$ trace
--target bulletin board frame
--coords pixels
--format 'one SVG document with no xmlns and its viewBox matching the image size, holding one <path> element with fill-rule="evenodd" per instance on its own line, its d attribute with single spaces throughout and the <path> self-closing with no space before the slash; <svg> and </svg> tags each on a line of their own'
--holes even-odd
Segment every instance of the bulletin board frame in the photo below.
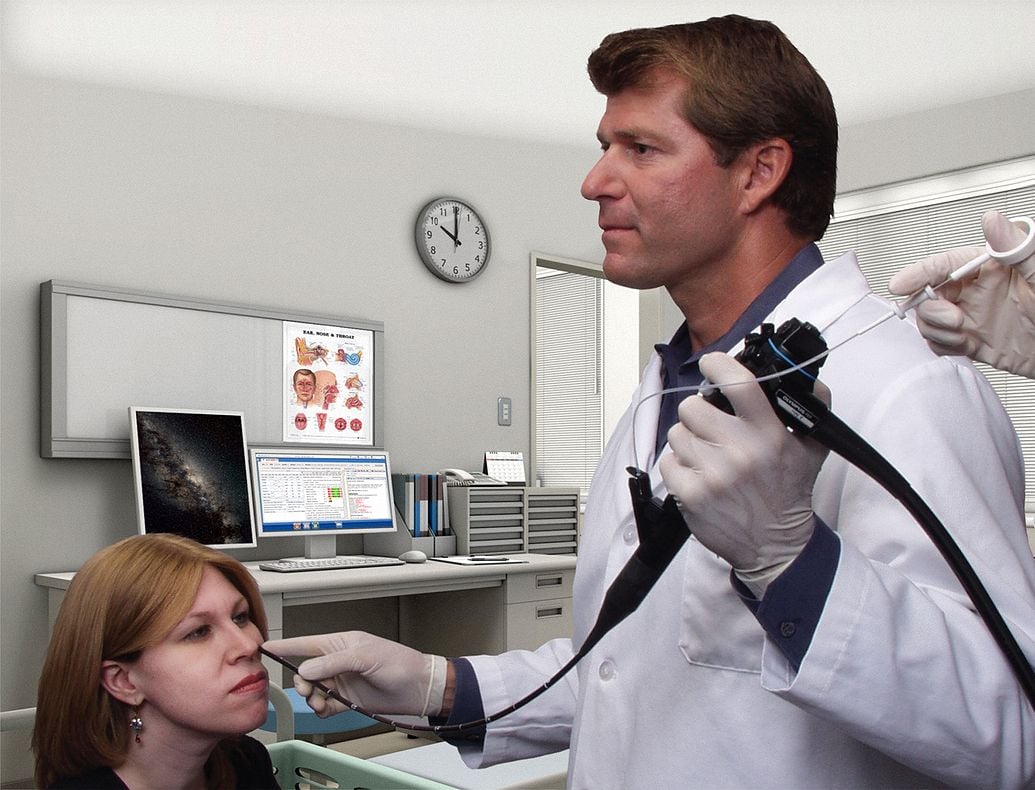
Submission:
<svg viewBox="0 0 1035 790">
<path fill-rule="evenodd" d="M 41 415 L 40 454 L 43 458 L 130 459 L 129 406 L 142 405 L 244 412 L 250 442 L 279 444 L 282 440 L 283 398 L 283 327 L 286 322 L 321 324 L 372 331 L 374 349 L 372 443 L 352 446 L 384 447 L 384 405 L 385 335 L 383 321 L 307 313 L 64 281 L 50 280 L 40 284 Z"/>
</svg>

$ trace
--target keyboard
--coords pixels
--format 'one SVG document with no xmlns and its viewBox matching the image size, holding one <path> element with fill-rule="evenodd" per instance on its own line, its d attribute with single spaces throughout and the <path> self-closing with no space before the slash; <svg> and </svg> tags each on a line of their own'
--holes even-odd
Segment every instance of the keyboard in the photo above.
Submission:
<svg viewBox="0 0 1035 790">
<path fill-rule="evenodd" d="M 259 570 L 278 572 L 292 572 L 347 569 L 399 565 L 406 563 L 398 558 L 366 555 L 341 555 L 333 557 L 316 559 L 306 558 L 295 558 L 259 562 Z"/>
</svg>

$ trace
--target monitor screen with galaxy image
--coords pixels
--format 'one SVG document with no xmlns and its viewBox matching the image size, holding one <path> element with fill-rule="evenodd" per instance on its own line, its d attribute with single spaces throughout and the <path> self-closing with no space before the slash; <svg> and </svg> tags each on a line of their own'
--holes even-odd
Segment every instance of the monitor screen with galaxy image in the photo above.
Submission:
<svg viewBox="0 0 1035 790">
<path fill-rule="evenodd" d="M 255 547 L 256 543 L 243 413 L 233 412 L 131 407 L 130 412 L 132 458 L 139 530 L 140 534 L 175 533 L 219 549 Z"/>
</svg>

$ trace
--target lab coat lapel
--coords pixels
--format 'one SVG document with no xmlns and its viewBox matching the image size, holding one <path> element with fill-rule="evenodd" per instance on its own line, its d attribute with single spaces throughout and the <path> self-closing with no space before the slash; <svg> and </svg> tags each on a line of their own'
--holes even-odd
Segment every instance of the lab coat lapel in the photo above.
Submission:
<svg viewBox="0 0 1035 790">
<path fill-rule="evenodd" d="M 776 307 L 766 321 L 778 326 L 793 317 L 809 323 L 821 330 L 828 345 L 833 346 L 842 339 L 851 335 L 869 321 L 873 311 L 867 310 L 860 311 L 857 318 L 851 308 L 871 289 L 858 266 L 855 253 L 849 252 L 824 264 L 802 282 Z M 837 294 L 832 299 L 830 294 Z"/>
</svg>

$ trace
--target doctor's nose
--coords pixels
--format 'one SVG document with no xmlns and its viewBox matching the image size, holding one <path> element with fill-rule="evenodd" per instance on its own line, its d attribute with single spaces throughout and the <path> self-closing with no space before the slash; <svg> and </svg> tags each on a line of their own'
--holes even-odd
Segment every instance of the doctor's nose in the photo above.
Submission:
<svg viewBox="0 0 1035 790">
<path fill-rule="evenodd" d="M 598 201 L 604 198 L 617 198 L 622 196 L 624 189 L 615 174 L 605 151 L 596 164 L 592 167 L 583 180 L 580 191 L 581 195 L 587 200 Z"/>
</svg>

